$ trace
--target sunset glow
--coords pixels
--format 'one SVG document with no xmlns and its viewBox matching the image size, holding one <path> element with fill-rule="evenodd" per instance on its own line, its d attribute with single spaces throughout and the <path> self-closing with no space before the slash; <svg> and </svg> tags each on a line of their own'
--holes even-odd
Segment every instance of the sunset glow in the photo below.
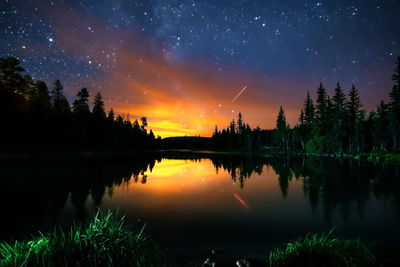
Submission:
<svg viewBox="0 0 400 267">
<path fill-rule="evenodd" d="M 4 216 L 0 233 L 0 266 L 286 266 L 399 266 L 400 154 L 400 0 L 338 0 L 332 1 L 286 0 L 0 0 L 0 173 L 1 201 Z"/>
<path fill-rule="evenodd" d="M 148 118 L 149 128 L 162 137 L 191 135 L 211 136 L 216 124 L 222 129 L 241 112 L 245 121 L 253 128 L 257 126 L 266 129 L 274 128 L 280 104 L 284 107 L 288 122 L 292 126 L 297 125 L 299 113 L 305 93 L 309 90 L 313 93 L 322 80 L 329 93 L 333 91 L 335 83 L 339 80 L 347 91 L 354 82 L 359 87 L 368 109 L 375 108 L 375 99 L 387 96 L 380 88 L 390 88 L 390 77 L 385 73 L 390 73 L 393 63 L 389 58 L 378 63 L 358 65 L 358 60 L 349 58 L 347 51 L 338 52 L 333 60 L 330 46 L 334 36 L 353 36 L 353 33 L 331 34 L 327 41 L 321 40 L 320 48 L 314 44 L 313 38 L 322 38 L 308 33 L 307 43 L 302 36 L 307 34 L 304 29 L 282 31 L 269 24 L 261 15 L 255 15 L 247 19 L 255 33 L 251 35 L 240 26 L 230 27 L 216 28 L 210 38 L 204 29 L 211 27 L 213 23 L 205 25 L 202 20 L 186 25 L 180 25 L 179 21 L 162 20 L 152 31 L 146 30 L 146 26 L 153 27 L 151 20 L 141 25 L 134 23 L 124 26 L 96 13 L 88 14 L 80 8 L 73 8 L 67 3 L 43 3 L 45 7 L 36 11 L 43 20 L 51 21 L 51 32 L 44 39 L 33 44 L 19 44 L 18 52 L 22 58 L 42 54 L 49 49 L 74 62 L 76 67 L 71 67 L 66 63 L 57 65 L 58 72 L 44 77 L 35 74 L 50 84 L 59 77 L 66 86 L 66 92 L 71 102 L 82 87 L 87 87 L 92 97 L 99 91 L 104 97 L 107 110 L 113 108 L 115 112 L 133 121 L 144 116 Z M 145 21 L 150 12 L 161 20 L 160 12 L 168 12 L 155 4 L 153 10 L 149 9 L 133 18 L 142 17 Z M 190 30 L 185 38 L 173 30 L 171 23 L 177 27 L 192 26 L 198 30 Z M 18 8 L 30 10 L 21 3 L 16 3 Z M 108 8 L 109 12 L 125 11 L 122 9 Z M 356 49 L 350 49 L 352 58 Z M 257 38 L 250 46 L 251 38 Z M 327 49 L 322 57 L 323 46 Z M 219 26 L 227 24 L 223 20 Z M 238 23 L 243 19 L 230 22 Z M 342 30 L 350 27 L 338 27 Z M 218 38 L 219 42 L 212 40 Z"/>
</svg>

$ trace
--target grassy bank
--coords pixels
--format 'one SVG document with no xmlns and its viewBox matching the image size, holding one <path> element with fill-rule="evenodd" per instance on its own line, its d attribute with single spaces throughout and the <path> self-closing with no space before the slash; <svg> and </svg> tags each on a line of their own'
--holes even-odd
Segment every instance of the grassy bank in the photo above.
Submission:
<svg viewBox="0 0 400 267">
<path fill-rule="evenodd" d="M 400 163 L 400 153 L 387 153 L 379 151 L 375 151 L 377 152 L 372 152 L 366 155 L 367 160 L 374 161 L 384 161 L 392 163 Z"/>
<path fill-rule="evenodd" d="M 393 153 L 389 153 L 381 151 L 366 152 L 358 153 L 339 153 L 333 154 L 335 153 L 310 152 L 304 152 L 300 151 L 292 152 L 280 152 L 274 151 L 276 152 L 266 152 L 266 154 L 271 155 L 283 155 L 281 154 L 290 155 L 301 156 L 324 157 L 328 157 L 333 158 L 346 159 L 365 160 L 373 162 L 384 162 L 396 164 L 400 164 L 400 152 Z"/>
<path fill-rule="evenodd" d="M 300 266 L 306 266 L 310 267 L 323 266 L 329 267 L 340 266 L 352 267 L 361 266 L 375 266 L 376 262 L 375 257 L 365 244 L 358 239 L 348 239 L 338 238 L 329 233 L 327 234 L 310 234 L 305 237 L 294 240 L 270 252 L 269 259 L 269 263 L 271 267 Z"/>
<path fill-rule="evenodd" d="M 163 260 L 159 251 L 154 243 L 143 234 L 143 229 L 134 235 L 129 229 L 124 227 L 122 219 L 118 219 L 111 211 L 106 214 L 98 213 L 86 227 L 80 226 L 75 226 L 68 232 L 57 230 L 51 233 L 34 237 L 29 241 L 17 241 L 13 243 L 0 243 L 0 266 L 163 266 Z"/>
<path fill-rule="evenodd" d="M 58 230 L 47 234 L 34 237 L 29 241 L 17 241 L 13 243 L 0 243 L 0 266 L 166 266 L 168 262 L 156 245 L 143 234 L 143 228 L 136 234 L 123 226 L 123 220 L 119 219 L 110 212 L 104 214 L 98 213 L 87 226 L 73 226 L 69 232 Z M 269 257 L 263 261 L 255 260 L 241 260 L 229 259 L 224 261 L 207 259 L 202 265 L 199 261 L 198 266 L 235 266 L 264 266 L 278 267 L 299 266 L 345 266 L 349 267 L 362 266 L 377 266 L 375 257 L 365 244 L 357 239 L 350 239 L 338 238 L 329 233 L 327 234 L 310 234 L 305 237 L 294 240 L 274 249 L 269 253 Z"/>
</svg>

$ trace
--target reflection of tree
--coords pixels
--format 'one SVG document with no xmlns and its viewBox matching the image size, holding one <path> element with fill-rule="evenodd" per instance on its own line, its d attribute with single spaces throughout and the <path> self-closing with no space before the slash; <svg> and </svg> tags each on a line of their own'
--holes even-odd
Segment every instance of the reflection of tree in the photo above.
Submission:
<svg viewBox="0 0 400 267">
<path fill-rule="evenodd" d="M 239 183 L 242 189 L 246 180 L 251 178 L 256 173 L 261 174 L 264 165 L 271 166 L 278 177 L 278 182 L 284 199 L 288 194 L 290 181 L 294 178 L 302 179 L 304 195 L 309 200 L 312 211 L 315 212 L 320 206 L 327 222 L 331 222 L 332 215 L 335 210 L 339 211 L 344 221 L 348 220 L 353 207 L 361 218 L 365 212 L 365 206 L 370 197 L 371 192 L 378 198 L 389 202 L 398 207 L 400 218 L 400 175 L 399 166 L 386 165 L 360 161 L 327 158 L 301 157 L 263 157 L 252 155 L 243 156 L 226 154 L 211 154 L 205 153 L 189 154 L 181 152 L 177 154 L 171 153 L 166 157 L 176 159 L 185 159 L 208 158 L 212 160 L 217 172 L 222 169 L 228 172 L 234 182 Z"/>
<path fill-rule="evenodd" d="M 105 189 L 106 189 L 104 185 L 100 184 L 95 184 L 91 189 L 91 191 L 90 192 L 96 206 L 100 206 L 101 203 L 104 195 L 105 193 Z"/>
<path fill-rule="evenodd" d="M 383 165 L 373 166 L 379 170 L 377 173 L 376 179 L 372 180 L 373 193 L 377 198 L 381 199 L 386 202 L 392 203 L 397 209 L 398 214 L 400 218 L 400 189 L 399 191 L 400 185 L 400 166 L 388 165 Z"/>
<path fill-rule="evenodd" d="M 397 207 L 400 216 L 400 173 L 399 166 L 390 165 L 351 160 L 324 158 L 278 157 L 271 158 L 252 156 L 214 155 L 202 155 L 211 159 L 217 171 L 221 168 L 230 173 L 233 181 L 238 182 L 243 189 L 246 180 L 256 173 L 261 174 L 264 165 L 271 166 L 278 177 L 278 182 L 284 199 L 288 195 L 289 185 L 292 178 L 302 179 L 303 183 L 303 190 L 306 198 L 310 201 L 310 205 L 313 212 L 317 210 L 320 204 L 326 221 L 331 222 L 332 214 L 335 210 L 339 211 L 344 221 L 347 222 L 354 207 L 360 218 L 362 218 L 365 211 L 365 206 L 372 192 L 377 198 L 391 203 Z"/>
<path fill-rule="evenodd" d="M 87 217 L 85 205 L 90 194 L 95 205 L 99 207 L 106 192 L 111 197 L 114 187 L 133 180 L 139 182 L 135 177 L 139 177 L 141 183 L 145 183 L 147 179 L 146 170 L 154 167 L 156 160 L 160 160 L 159 156 L 148 155 L 150 156 L 133 157 L 113 160 L 109 162 L 95 161 L 69 162 L 65 165 L 55 164 L 28 164 L 22 163 L 16 168 L 5 165 L 0 167 L 0 176 L 8 178 L 0 180 L 0 188 L 4 189 L 0 197 L 0 202 L 5 203 L 3 212 L 14 219 L 3 221 L 4 229 L 14 229 L 18 232 L 24 231 L 31 232 L 37 231 L 39 225 L 43 225 L 43 218 L 48 218 L 48 222 L 54 221 L 69 199 L 76 210 L 77 216 L 82 219 Z M 14 225 L 6 225 L 11 220 Z M 11 234 L 0 231 L 0 239 L 3 233 Z"/>
<path fill-rule="evenodd" d="M 400 216 L 400 189 L 399 166 L 372 163 L 350 160 L 341 160 L 325 158 L 307 158 L 301 165 L 299 159 L 293 158 L 288 160 L 272 160 L 265 164 L 271 164 L 278 177 L 282 192 L 285 197 L 287 193 L 286 182 L 290 181 L 290 176 L 281 171 L 285 168 L 287 173 L 290 169 L 296 177 L 301 176 L 303 180 L 303 188 L 305 196 L 309 199 L 313 213 L 317 208 L 319 203 L 321 202 L 324 215 L 327 222 L 331 222 L 332 212 L 337 208 L 345 222 L 349 219 L 353 205 L 361 218 L 365 212 L 365 206 L 372 191 L 376 197 L 390 202 L 398 207 Z"/>
<path fill-rule="evenodd" d="M 209 155 L 216 169 L 217 174 L 219 169 L 222 169 L 226 171 L 230 174 L 232 179 L 235 183 L 239 183 L 241 188 L 245 187 L 244 186 L 245 180 L 250 178 L 254 173 L 261 174 L 262 170 L 264 164 L 262 158 L 253 156 L 244 156 L 246 157 L 241 156 L 221 155 Z"/>
<path fill-rule="evenodd" d="M 86 188 L 78 188 L 71 191 L 71 202 L 77 210 L 77 215 L 80 220 L 81 220 L 85 219 L 86 215 L 86 211 L 84 205 L 88 196 L 90 191 Z"/>
<path fill-rule="evenodd" d="M 288 164 L 288 159 L 286 158 L 276 158 L 278 159 L 274 159 L 272 164 L 272 168 L 274 171 L 278 176 L 278 180 L 281 191 L 284 198 L 287 196 L 289 187 L 289 181 L 293 178 L 293 174 L 292 170 Z M 276 165 L 275 162 L 279 162 Z"/>
<path fill-rule="evenodd" d="M 41 164 L 28 165 L 21 168 L 6 166 L 0 167 L 0 176 L 8 178 L 0 180 L 0 187 L 4 190 L 0 197 L 0 202 L 5 203 L 3 212 L 11 216 L 21 223 L 20 228 L 30 230 L 41 224 L 45 216 L 55 217 L 64 206 L 69 198 L 81 217 L 86 217 L 84 205 L 90 194 L 96 206 L 100 205 L 106 193 L 111 198 L 114 188 L 130 182 L 139 183 L 146 183 L 148 179 L 148 172 L 152 170 L 156 162 L 160 162 L 162 157 L 170 159 L 186 159 L 198 162 L 202 159 L 207 158 L 211 160 L 217 172 L 222 169 L 229 173 L 233 181 L 237 183 L 243 188 L 247 180 L 256 174 L 261 174 L 264 166 L 270 166 L 276 174 L 283 198 L 289 194 L 290 181 L 295 177 L 303 182 L 303 191 L 305 196 L 309 201 L 313 212 L 320 208 L 324 215 L 326 221 L 330 223 L 332 215 L 335 210 L 339 211 L 345 222 L 354 208 L 361 218 L 366 211 L 365 206 L 371 195 L 393 205 L 397 208 L 400 218 L 400 167 L 387 164 L 380 164 L 365 162 L 324 158 L 277 157 L 271 158 L 252 155 L 241 156 L 237 155 L 201 153 L 183 153 L 167 152 L 163 154 L 152 154 L 107 160 L 107 162 L 87 161 L 72 164 L 37 167 Z M 14 229 L 18 226 L 7 226 Z"/>
</svg>

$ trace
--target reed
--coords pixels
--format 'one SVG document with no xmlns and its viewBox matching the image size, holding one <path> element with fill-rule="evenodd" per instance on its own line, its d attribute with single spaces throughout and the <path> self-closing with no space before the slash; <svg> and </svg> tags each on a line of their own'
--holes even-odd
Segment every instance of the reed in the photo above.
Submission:
<svg viewBox="0 0 400 267">
<path fill-rule="evenodd" d="M 27 241 L 16 241 L 13 243 L 0 243 L 0 266 L 163 266 L 163 258 L 155 243 L 146 237 L 143 232 L 143 227 L 138 233 L 134 233 L 124 225 L 124 218 L 118 218 L 111 210 L 104 214 L 99 211 L 94 217 L 90 223 L 85 226 L 73 226 L 70 231 L 65 232 L 58 230 L 45 234 L 40 234 Z"/>
<path fill-rule="evenodd" d="M 269 255 L 269 263 L 271 267 L 298 266 L 327 266 L 344 266 L 348 267 L 363 266 L 373 266 L 377 263 L 374 255 L 364 243 L 358 239 L 348 239 L 336 237 L 330 232 L 326 234 L 309 234 L 304 237 L 294 240 L 280 247 L 278 247 L 272 250 Z"/>
</svg>

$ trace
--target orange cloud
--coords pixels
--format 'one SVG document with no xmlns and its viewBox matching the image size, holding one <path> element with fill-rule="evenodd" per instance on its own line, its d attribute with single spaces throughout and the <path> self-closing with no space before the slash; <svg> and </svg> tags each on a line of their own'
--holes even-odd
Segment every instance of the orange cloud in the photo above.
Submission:
<svg viewBox="0 0 400 267">
<path fill-rule="evenodd" d="M 133 29 L 117 29 L 103 21 L 91 18 L 63 6 L 56 6 L 51 13 L 54 19 L 56 47 L 84 61 L 90 60 L 94 66 L 101 65 L 101 74 L 95 77 L 104 89 L 102 93 L 106 101 L 107 108 L 112 108 L 118 113 L 130 114 L 130 118 L 139 118 L 146 115 L 150 128 L 161 137 L 192 135 L 211 136 L 215 125 L 226 127 L 239 111 L 243 113 L 244 118 L 252 127 L 273 128 L 280 103 L 284 102 L 291 105 L 292 109 L 285 108 L 291 125 L 297 120 L 298 102 L 288 98 L 288 89 L 298 86 L 298 82 L 280 78 L 273 78 L 234 66 L 223 66 L 221 71 L 211 62 L 201 59 L 181 59 L 169 52 L 169 48 L 158 45 L 157 41 Z M 232 104 L 232 100 L 245 85 L 248 89 Z M 93 31 L 87 31 L 89 26 Z"/>
</svg>

